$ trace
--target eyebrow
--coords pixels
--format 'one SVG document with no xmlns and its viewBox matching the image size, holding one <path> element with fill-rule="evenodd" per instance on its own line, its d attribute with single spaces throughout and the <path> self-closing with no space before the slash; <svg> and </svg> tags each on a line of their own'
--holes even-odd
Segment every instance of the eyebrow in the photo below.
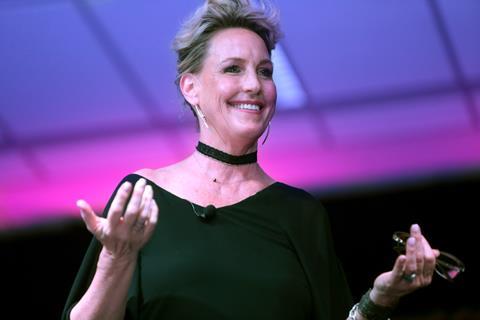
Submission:
<svg viewBox="0 0 480 320">
<path fill-rule="evenodd" d="M 227 62 L 233 61 L 234 62 L 243 62 L 246 60 L 238 57 L 230 57 L 225 59 L 220 62 L 221 65 Z M 259 62 L 259 65 L 267 63 L 273 65 L 273 63 L 271 59 L 264 59 Z"/>
</svg>

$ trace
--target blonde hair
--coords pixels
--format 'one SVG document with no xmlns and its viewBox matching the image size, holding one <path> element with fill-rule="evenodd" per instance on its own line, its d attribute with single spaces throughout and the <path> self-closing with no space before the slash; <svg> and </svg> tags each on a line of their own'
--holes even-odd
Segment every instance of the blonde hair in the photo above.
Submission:
<svg viewBox="0 0 480 320">
<path fill-rule="evenodd" d="M 200 7 L 196 11 L 192 16 L 183 23 L 173 42 L 173 48 L 177 54 L 177 74 L 175 82 L 178 89 L 180 80 L 183 74 L 188 73 L 196 73 L 200 71 L 203 64 L 210 40 L 216 32 L 224 29 L 238 27 L 247 29 L 253 31 L 261 37 L 265 44 L 269 53 L 274 49 L 277 42 L 281 36 L 278 20 L 278 12 L 271 3 L 264 0 L 259 0 L 259 6 L 255 8 L 251 5 L 249 0 L 208 0 Z M 185 100 L 186 105 L 190 106 L 193 112 L 192 106 Z"/>
</svg>

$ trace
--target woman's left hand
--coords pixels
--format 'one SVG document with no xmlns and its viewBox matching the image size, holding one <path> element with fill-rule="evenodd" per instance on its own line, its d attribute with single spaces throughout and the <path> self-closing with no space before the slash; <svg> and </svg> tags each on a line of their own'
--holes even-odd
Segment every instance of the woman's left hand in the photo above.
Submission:
<svg viewBox="0 0 480 320">
<path fill-rule="evenodd" d="M 410 229 L 410 236 L 407 241 L 405 254 L 399 255 L 391 271 L 383 273 L 376 278 L 374 282 L 374 287 L 370 293 L 370 297 L 374 303 L 386 306 L 392 306 L 396 304 L 401 297 L 430 284 L 433 276 L 437 257 L 439 256 L 439 250 L 432 249 L 427 241 L 421 233 L 420 227 L 415 223 Z"/>
</svg>

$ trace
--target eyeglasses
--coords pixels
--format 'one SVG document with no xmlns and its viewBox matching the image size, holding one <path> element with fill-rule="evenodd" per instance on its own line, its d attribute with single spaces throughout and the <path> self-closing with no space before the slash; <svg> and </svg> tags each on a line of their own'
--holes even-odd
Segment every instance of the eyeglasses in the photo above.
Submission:
<svg viewBox="0 0 480 320">
<path fill-rule="evenodd" d="M 440 251 L 440 255 L 436 259 L 435 271 L 438 275 L 447 280 L 452 282 L 460 273 L 465 271 L 465 267 L 463 262 L 453 255 L 449 253 Z M 405 254 L 405 247 L 410 234 L 406 232 L 396 231 L 392 237 L 394 241 L 394 249 L 397 253 L 401 254 Z"/>
</svg>

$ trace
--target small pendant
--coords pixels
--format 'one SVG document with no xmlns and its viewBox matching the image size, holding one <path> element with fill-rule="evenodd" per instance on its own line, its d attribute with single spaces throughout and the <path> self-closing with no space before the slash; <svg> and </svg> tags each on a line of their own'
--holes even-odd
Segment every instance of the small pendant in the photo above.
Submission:
<svg viewBox="0 0 480 320">
<path fill-rule="evenodd" d="M 214 177 L 213 182 L 216 183 L 217 181 L 216 177 L 215 179 Z"/>
</svg>

